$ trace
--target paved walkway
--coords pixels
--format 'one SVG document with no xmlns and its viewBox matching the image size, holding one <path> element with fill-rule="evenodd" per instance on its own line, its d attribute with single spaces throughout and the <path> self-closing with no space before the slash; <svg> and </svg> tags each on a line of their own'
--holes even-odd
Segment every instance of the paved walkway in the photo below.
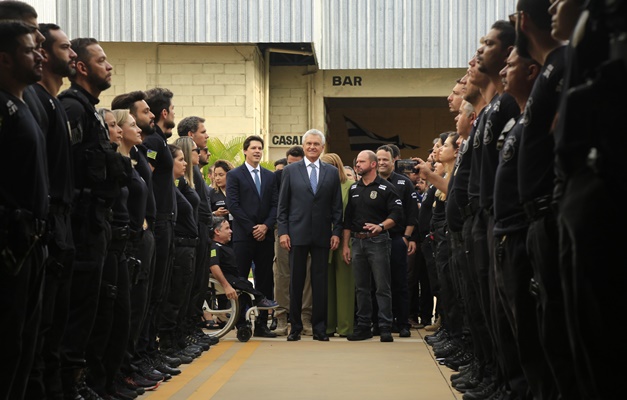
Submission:
<svg viewBox="0 0 627 400">
<path fill-rule="evenodd" d="M 394 335 L 395 343 L 380 343 L 378 337 L 362 342 L 349 342 L 344 338 L 334 337 L 327 343 L 315 341 L 309 336 L 303 336 L 300 342 L 287 342 L 285 336 L 274 339 L 252 338 L 246 343 L 239 342 L 232 331 L 219 343 L 190 364 L 182 366 L 182 374 L 163 384 L 155 392 L 148 392 L 137 399 L 144 400 L 222 399 L 289 400 L 328 399 L 461 400 L 461 394 L 450 387 L 449 377 L 454 372 L 438 364 L 433 358 L 431 350 L 421 338 L 427 333 L 423 330 L 412 330 L 412 338 L 401 339 Z"/>
</svg>

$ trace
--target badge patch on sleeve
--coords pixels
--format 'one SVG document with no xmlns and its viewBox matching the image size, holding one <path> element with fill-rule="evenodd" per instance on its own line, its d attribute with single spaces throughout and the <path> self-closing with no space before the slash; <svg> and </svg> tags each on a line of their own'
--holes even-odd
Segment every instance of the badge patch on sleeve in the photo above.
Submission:
<svg viewBox="0 0 627 400">
<path fill-rule="evenodd" d="M 211 249 L 211 252 L 210 257 L 215 257 L 217 254 L 217 250 L 215 249 Z"/>
<path fill-rule="evenodd" d="M 157 154 L 157 152 L 149 149 L 148 151 L 147 149 L 147 157 L 151 159 L 156 160 Z"/>
</svg>

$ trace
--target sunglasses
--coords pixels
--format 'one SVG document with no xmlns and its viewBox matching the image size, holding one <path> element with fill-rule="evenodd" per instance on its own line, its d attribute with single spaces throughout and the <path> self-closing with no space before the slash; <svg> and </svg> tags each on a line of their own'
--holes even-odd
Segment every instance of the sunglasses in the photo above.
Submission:
<svg viewBox="0 0 627 400">
<path fill-rule="evenodd" d="M 191 150 L 195 152 L 198 154 L 200 154 L 201 150 L 200 148 L 195 148 Z"/>
</svg>

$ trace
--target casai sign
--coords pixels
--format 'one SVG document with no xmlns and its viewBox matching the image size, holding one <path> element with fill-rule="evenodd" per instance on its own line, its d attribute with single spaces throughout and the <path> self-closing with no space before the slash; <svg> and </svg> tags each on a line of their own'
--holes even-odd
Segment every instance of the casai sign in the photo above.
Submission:
<svg viewBox="0 0 627 400">
<path fill-rule="evenodd" d="M 289 147 L 297 145 L 302 145 L 302 135 L 288 134 L 273 134 L 271 137 L 271 145 L 275 147 Z"/>
</svg>

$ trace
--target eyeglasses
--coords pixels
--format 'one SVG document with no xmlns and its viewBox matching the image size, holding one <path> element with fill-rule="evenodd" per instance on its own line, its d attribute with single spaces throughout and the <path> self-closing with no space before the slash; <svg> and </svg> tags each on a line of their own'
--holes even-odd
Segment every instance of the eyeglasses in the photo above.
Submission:
<svg viewBox="0 0 627 400">
<path fill-rule="evenodd" d="M 518 18 L 518 16 L 521 11 L 516 11 L 508 16 L 509 18 L 509 22 L 513 25 L 515 25 Z"/>
<path fill-rule="evenodd" d="M 197 152 L 195 153 L 200 154 L 201 150 L 201 149 L 197 147 L 197 148 L 192 149 L 192 151 Z"/>
</svg>

